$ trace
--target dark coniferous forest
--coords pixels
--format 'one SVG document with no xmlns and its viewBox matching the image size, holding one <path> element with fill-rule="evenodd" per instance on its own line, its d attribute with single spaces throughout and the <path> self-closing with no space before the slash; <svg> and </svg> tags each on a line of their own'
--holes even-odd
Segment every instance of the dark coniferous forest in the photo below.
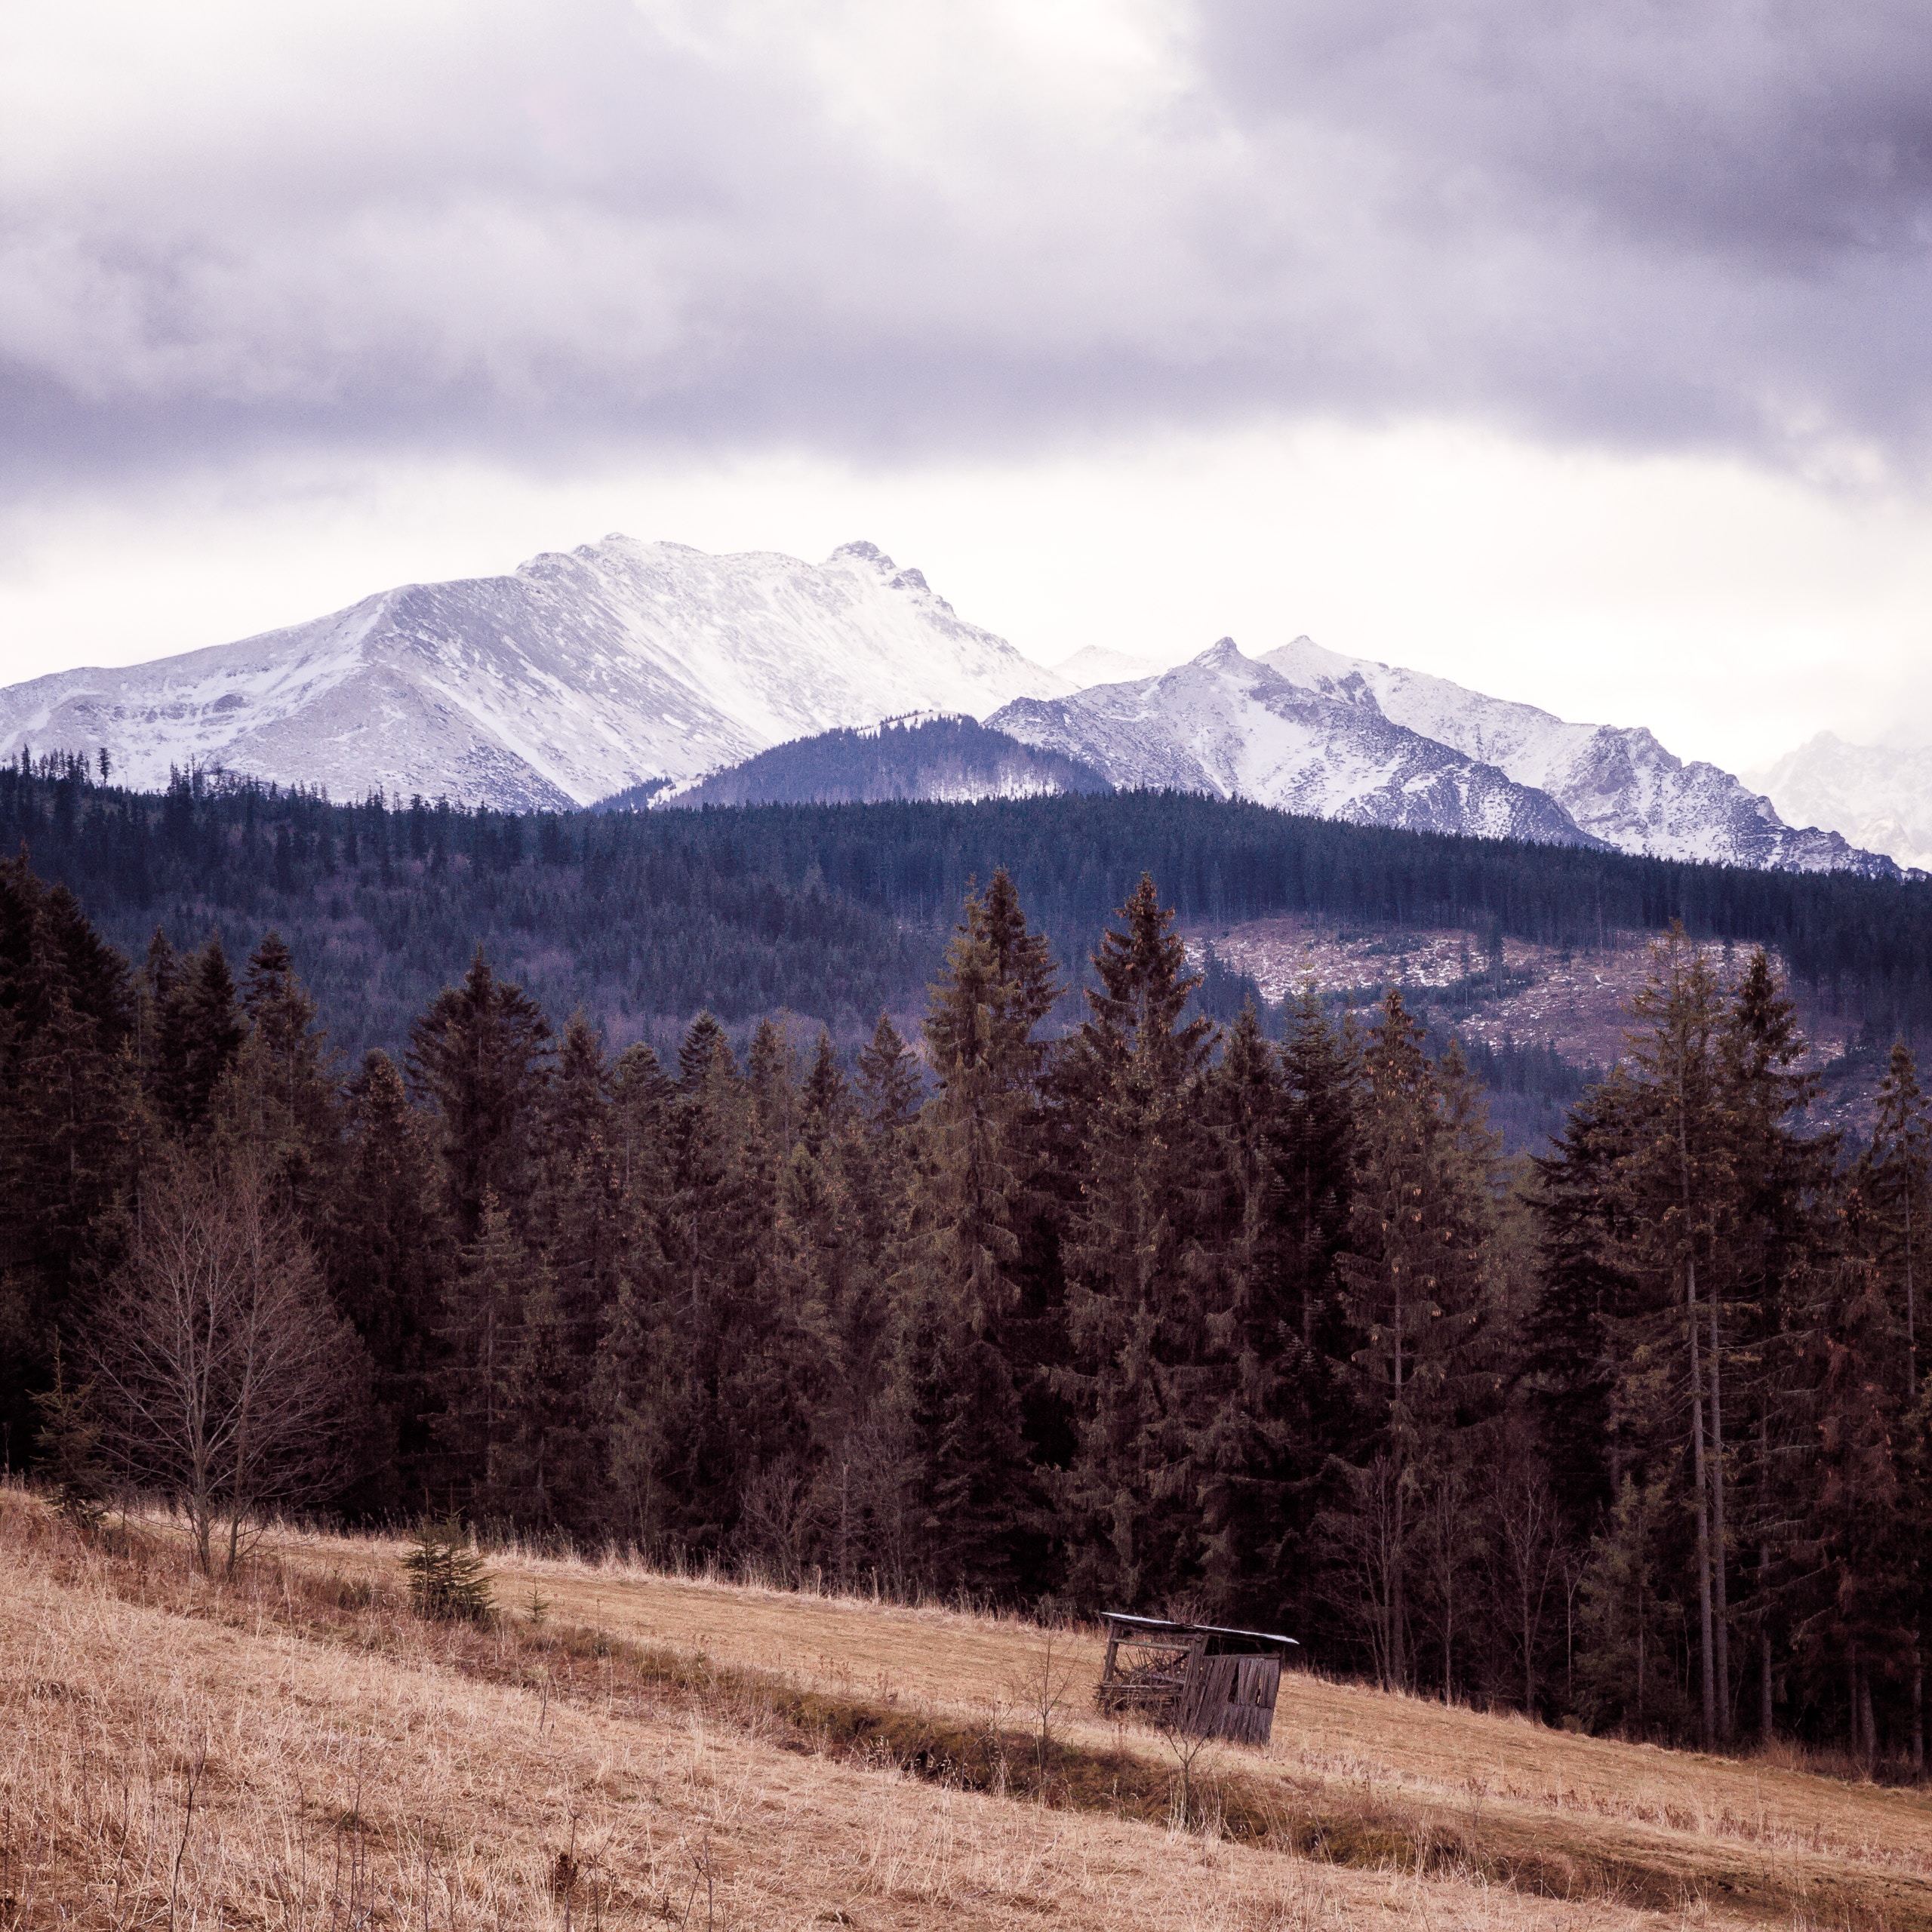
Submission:
<svg viewBox="0 0 1932 1932">
<path fill-rule="evenodd" d="M 1932 1467 L 1921 1330 L 1932 1131 L 1909 1049 L 1883 1064 L 1869 1134 L 1820 1135 L 1792 1008 L 1761 954 L 1723 966 L 1705 939 L 1759 938 L 1878 1026 L 1915 1031 L 1927 1008 L 1925 891 L 1353 831 L 1174 797 L 537 819 L 325 802 L 191 782 L 146 799 L 65 764 L 0 775 L 0 1404 L 8 1453 L 85 1514 L 128 1484 L 175 1497 L 212 1566 L 249 1516 L 285 1506 L 384 1521 L 455 1512 L 476 1525 L 859 1589 L 1066 1607 L 1156 1609 L 1294 1632 L 1324 1667 L 1640 1736 L 1718 1743 L 1774 1733 L 1839 1745 L 1867 1762 L 1921 1764 Z M 1189 970 L 1174 904 L 1220 917 L 1315 906 L 1555 938 L 1683 922 L 1656 950 L 1625 1060 L 1580 1095 L 1547 1155 L 1506 1163 L 1478 1079 L 1390 993 L 1367 1024 L 1338 1022 L 1311 999 L 1266 1017 Z M 540 989 L 500 969 L 549 947 L 565 961 Z M 781 1006 L 826 1023 L 802 1052 L 770 1015 Z M 594 1020 L 555 997 L 577 977 Z"/>
</svg>

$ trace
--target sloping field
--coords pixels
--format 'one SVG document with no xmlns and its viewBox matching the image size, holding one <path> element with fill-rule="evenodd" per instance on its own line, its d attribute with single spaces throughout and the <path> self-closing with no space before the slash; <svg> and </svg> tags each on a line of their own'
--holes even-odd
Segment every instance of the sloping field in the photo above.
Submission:
<svg viewBox="0 0 1932 1932">
<path fill-rule="evenodd" d="M 114 1555 L 89 1549 L 16 1491 L 0 1493 L 0 1926 L 891 1926 L 1598 1927 L 1751 1923 L 1786 1926 L 1932 1926 L 1932 1810 L 1921 1798 L 1780 1769 L 1623 1747 L 1296 1677 L 1269 1753 L 1223 1747 L 1192 1770 L 1206 1823 L 1175 1821 L 1175 1761 L 1158 1737 L 1082 1715 L 1098 1653 L 1091 1639 L 998 1622 L 539 1561 L 496 1562 L 500 1619 L 488 1630 L 426 1626 L 408 1615 L 395 1591 L 393 1545 L 285 1538 L 230 1587 L 194 1580 L 174 1537 L 136 1530 Z M 1039 1689 L 1066 1677 L 1044 1795 L 1029 1792 Z"/>
</svg>

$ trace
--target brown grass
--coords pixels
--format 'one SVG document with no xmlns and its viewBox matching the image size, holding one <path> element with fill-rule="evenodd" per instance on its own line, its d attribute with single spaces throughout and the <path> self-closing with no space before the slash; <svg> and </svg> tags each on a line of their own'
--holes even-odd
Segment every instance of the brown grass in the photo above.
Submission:
<svg viewBox="0 0 1932 1932">
<path fill-rule="evenodd" d="M 1059 1719 L 1045 1804 L 1029 1796 L 1037 1780 L 1022 1695 L 1042 1639 L 1029 1626 L 519 1559 L 497 1564 L 506 1617 L 488 1631 L 426 1627 L 406 1614 L 392 1580 L 394 1546 L 290 1536 L 229 1589 L 193 1578 L 174 1538 L 137 1531 L 124 1555 L 88 1552 L 17 1492 L 0 1494 L 0 1925 L 887 1925 L 1612 1927 L 1682 1923 L 1926 1924 L 1928 1807 L 1916 1795 L 1605 1743 L 1297 1678 L 1271 1755 L 1222 1748 L 1208 1770 L 1220 1824 L 1181 1830 L 1172 1821 L 1173 1762 L 1158 1740 L 1069 1712 Z M 516 1614 L 534 1586 L 549 1603 L 540 1626 Z"/>
</svg>

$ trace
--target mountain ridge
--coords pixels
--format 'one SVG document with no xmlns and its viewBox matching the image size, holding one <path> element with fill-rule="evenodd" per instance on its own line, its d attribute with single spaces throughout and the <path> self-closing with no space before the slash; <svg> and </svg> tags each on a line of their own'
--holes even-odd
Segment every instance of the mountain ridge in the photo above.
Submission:
<svg viewBox="0 0 1932 1932">
<path fill-rule="evenodd" d="M 309 623 L 121 670 L 82 668 L 0 691 L 0 757 L 32 746 L 109 752 L 129 782 L 157 789 L 173 768 L 202 763 L 353 797 L 374 789 L 517 808 L 580 805 L 652 778 L 687 781 L 792 737 L 911 710 L 947 709 L 980 715 L 1020 694 L 1057 692 L 1063 683 L 993 634 L 965 623 L 924 579 L 867 542 L 844 544 L 817 566 L 772 552 L 712 553 L 615 535 L 567 552 L 543 552 L 502 576 L 397 586 Z"/>
<path fill-rule="evenodd" d="M 1286 811 L 1401 829 L 1449 831 L 1550 844 L 1595 844 L 1552 800 L 1489 765 L 1395 724 L 1349 694 L 1306 691 L 1224 638 L 1192 660 L 1140 681 L 1097 686 L 1062 699 L 1018 699 L 988 719 L 989 728 L 1091 765 L 1120 787 L 1165 786 L 1253 801 Z"/>
<path fill-rule="evenodd" d="M 1492 697 L 1436 675 L 1330 651 L 1305 636 L 1263 654 L 1260 660 L 1309 689 L 1348 693 L 1373 703 L 1391 720 L 1488 763 L 1553 798 L 1583 830 L 1617 849 L 1632 853 L 1801 870 L 1872 870 L 1882 875 L 1890 865 L 1881 855 L 1858 851 L 1838 832 L 1783 823 L 1771 802 L 1714 764 L 1677 758 L 1645 728 L 1574 723 L 1528 703 Z"/>
<path fill-rule="evenodd" d="M 572 550 L 542 552 L 503 575 L 395 586 L 306 623 L 125 669 L 81 668 L 0 689 L 0 759 L 33 749 L 108 753 L 114 771 L 132 786 L 158 790 L 177 769 L 218 769 L 346 798 L 420 796 L 517 811 L 761 796 L 948 798 L 1097 783 L 1124 789 L 1175 787 L 1349 821 L 1747 866 L 1896 875 L 1894 860 L 1852 845 L 1838 829 L 1786 823 L 1772 803 L 1712 764 L 1678 759 L 1644 728 L 1580 724 L 1424 672 L 1330 651 L 1305 637 L 1251 658 L 1229 638 L 1168 670 L 1091 643 L 1051 669 L 961 617 L 924 577 L 867 540 L 844 543 L 817 565 L 772 550 L 721 553 L 614 534 Z M 1000 742 L 839 744 L 817 741 L 892 718 L 942 715 L 992 726 Z M 814 746 L 748 771 L 764 754 L 784 746 Z"/>
</svg>

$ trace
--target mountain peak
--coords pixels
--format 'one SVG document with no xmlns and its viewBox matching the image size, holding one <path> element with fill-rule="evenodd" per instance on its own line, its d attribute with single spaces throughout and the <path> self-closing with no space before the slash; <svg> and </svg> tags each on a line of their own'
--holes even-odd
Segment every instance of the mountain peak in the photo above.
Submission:
<svg viewBox="0 0 1932 1932">
<path fill-rule="evenodd" d="M 1252 666 L 1254 661 L 1247 658 L 1232 637 L 1224 635 L 1193 660 L 1195 663 L 1215 669 L 1229 668 L 1238 669 Z"/>
<path fill-rule="evenodd" d="M 0 690 L 0 748 L 110 748 L 115 770 L 139 786 L 165 784 L 171 765 L 220 764 L 235 772 L 358 797 L 371 788 L 506 808 L 561 809 L 653 780 L 692 779 L 780 742 L 915 711 L 985 714 L 1018 697 L 1057 694 L 1063 682 L 992 633 L 967 623 L 872 545 L 849 546 L 832 569 L 768 550 L 713 555 L 685 546 L 610 533 L 598 543 L 540 553 L 506 575 L 409 585 L 309 623 L 186 656 L 96 675 L 63 674 L 51 687 Z"/>
<path fill-rule="evenodd" d="M 897 568 L 891 557 L 869 540 L 856 540 L 838 546 L 826 559 L 828 565 L 848 559 L 869 564 L 884 574 L 893 574 Z"/>
</svg>

